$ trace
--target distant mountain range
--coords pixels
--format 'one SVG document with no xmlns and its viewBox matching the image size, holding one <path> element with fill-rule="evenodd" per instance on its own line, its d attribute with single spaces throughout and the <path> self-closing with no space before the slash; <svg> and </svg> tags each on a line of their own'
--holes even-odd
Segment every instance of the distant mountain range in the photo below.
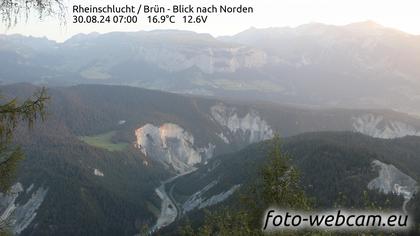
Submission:
<svg viewBox="0 0 420 236">
<path fill-rule="evenodd" d="M 412 193 L 419 179 L 418 172 L 419 161 L 417 155 L 420 132 L 420 120 L 402 113 L 387 110 L 317 109 L 288 106 L 265 102 L 249 102 L 206 98 L 121 86 L 95 85 L 80 85 L 76 86 L 49 88 L 49 94 L 52 98 L 47 111 L 49 115 L 45 123 L 38 123 L 33 130 L 27 132 L 26 127 L 19 127 L 15 143 L 21 145 L 26 154 L 12 195 L 0 195 L 0 217 L 7 217 L 8 212 L 15 212 L 14 232 L 24 235 L 81 235 L 85 234 L 118 235 L 135 235 L 145 223 L 155 230 L 172 224 L 181 215 L 228 201 L 244 186 L 248 185 L 265 158 L 266 143 L 278 132 L 285 139 L 286 150 L 296 157 L 296 164 L 302 170 L 306 187 L 313 185 L 309 192 L 315 196 L 329 196 L 320 199 L 320 205 L 325 206 L 336 200 L 335 190 L 322 187 L 333 180 L 339 190 L 345 192 L 380 191 L 403 198 L 407 192 Z M 38 87 L 28 84 L 0 86 L 3 97 L 29 97 Z M 380 174 L 383 169 L 390 170 L 396 178 L 386 179 Z M 384 184 L 388 180 L 403 187 L 400 192 Z M 326 165 L 329 170 L 315 177 Z M 401 207 L 402 199 L 396 201 L 396 207 Z M 344 173 L 333 179 L 332 173 Z M 333 133 L 306 133 L 328 131 Z M 174 186 L 170 192 L 168 186 Z"/>
<path fill-rule="evenodd" d="M 282 137 L 284 150 L 292 157 L 292 162 L 302 174 L 302 185 L 318 207 L 324 209 L 333 207 L 340 199 L 339 192 L 349 197 L 342 203 L 354 208 L 362 206 L 362 194 L 398 209 L 413 211 L 418 189 L 419 173 L 420 115 L 420 36 L 411 35 L 370 22 L 362 22 L 343 26 L 308 24 L 293 28 L 250 29 L 233 36 L 215 38 L 207 34 L 172 30 L 160 31 L 77 35 L 62 43 L 17 35 L 0 35 L 0 101 L 10 98 L 26 99 L 42 85 L 47 85 L 51 100 L 47 107 L 48 116 L 45 122 L 38 122 L 32 130 L 19 126 L 14 141 L 26 154 L 11 193 L 0 193 L 0 219 L 9 219 L 14 233 L 24 235 L 136 235 L 146 224 L 153 233 L 171 234 L 182 222 L 185 215 L 193 217 L 196 223 L 202 219 L 203 210 L 235 205 L 238 198 L 257 178 L 259 168 L 266 163 L 270 141 L 277 133 Z"/>
<path fill-rule="evenodd" d="M 420 36 L 411 35 L 370 22 L 363 22 L 342 26 L 335 26 L 319 24 L 308 24 L 293 28 L 250 29 L 233 36 L 216 38 L 209 35 L 183 31 L 158 31 L 125 33 L 119 32 L 103 34 L 76 35 L 62 44 L 40 38 L 25 37 L 17 35 L 0 36 L 0 79 L 3 83 L 26 82 L 55 85 L 71 85 L 85 83 L 128 85 L 186 94 L 208 95 L 246 99 L 252 97 L 267 101 L 327 107 L 370 108 L 387 108 L 410 113 L 420 114 L 420 65 Z"/>
</svg>

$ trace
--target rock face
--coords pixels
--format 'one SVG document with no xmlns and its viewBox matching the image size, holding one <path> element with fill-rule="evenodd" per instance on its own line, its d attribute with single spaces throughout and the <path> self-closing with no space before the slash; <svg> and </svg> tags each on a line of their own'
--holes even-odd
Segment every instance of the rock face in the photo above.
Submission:
<svg viewBox="0 0 420 236">
<path fill-rule="evenodd" d="M 232 73 L 242 68 L 257 68 L 262 66 L 267 63 L 267 55 L 263 51 L 242 47 L 223 47 L 215 48 L 217 47 L 195 48 L 190 46 L 186 47 L 163 47 L 141 47 L 139 50 L 139 56 L 150 63 L 156 64 L 162 69 L 172 72 L 176 72 L 186 70 L 195 67 L 208 74 L 225 72 Z"/>
<path fill-rule="evenodd" d="M 385 121 L 383 116 L 376 116 L 372 114 L 367 114 L 362 116 L 353 118 L 353 129 L 356 131 L 372 137 L 379 138 L 387 139 L 403 137 L 408 135 L 415 136 L 420 136 L 420 132 L 414 127 L 405 123 L 398 121 Z"/>
<path fill-rule="evenodd" d="M 37 215 L 37 211 L 41 205 L 47 195 L 48 189 L 41 187 L 35 190 L 34 189 L 33 185 L 29 186 L 25 191 L 21 183 L 17 183 L 11 188 L 10 194 L 6 194 L 0 193 L 0 221 L 7 222 L 11 225 L 12 230 L 14 234 L 19 234 L 28 227 Z M 17 198 L 24 194 L 31 194 L 28 200 L 23 204 L 17 202 Z"/>
<path fill-rule="evenodd" d="M 218 135 L 225 143 L 229 143 L 229 139 L 228 137 L 232 138 L 236 137 L 247 143 L 253 143 L 258 142 L 269 139 L 273 137 L 273 131 L 266 121 L 259 116 L 258 112 L 254 110 L 250 110 L 247 114 L 242 117 L 238 115 L 236 108 L 232 107 L 228 107 L 223 104 L 219 104 L 211 107 L 211 115 L 214 120 L 224 128 L 224 132 Z"/>
<path fill-rule="evenodd" d="M 202 189 L 191 196 L 182 206 L 184 214 L 197 208 L 200 209 L 211 206 L 224 201 L 225 200 L 235 192 L 240 186 L 241 185 L 236 185 L 231 188 L 225 192 L 220 193 L 207 198 L 203 195 L 208 191 L 216 185 L 218 184 L 218 181 L 213 181 Z"/>
<path fill-rule="evenodd" d="M 135 146 L 141 150 L 143 154 L 149 157 L 154 158 L 169 166 L 173 167 L 177 172 L 184 173 L 193 170 L 195 165 L 202 162 L 204 160 L 212 157 L 215 146 L 210 143 L 205 147 L 198 148 L 194 146 L 194 138 L 192 135 L 176 124 L 167 123 L 157 127 L 151 124 L 147 124 L 135 131 L 137 139 Z"/>
<path fill-rule="evenodd" d="M 98 169 L 94 169 L 94 175 L 96 176 L 103 177 L 104 175 L 104 173 Z"/>
<path fill-rule="evenodd" d="M 376 189 L 386 194 L 395 194 L 403 196 L 405 200 L 403 207 L 404 210 L 406 204 L 414 195 L 418 191 L 417 183 L 414 179 L 402 172 L 393 165 L 388 165 L 377 160 L 372 162 L 372 167 L 379 171 L 379 176 L 368 183 L 368 189 Z"/>
</svg>

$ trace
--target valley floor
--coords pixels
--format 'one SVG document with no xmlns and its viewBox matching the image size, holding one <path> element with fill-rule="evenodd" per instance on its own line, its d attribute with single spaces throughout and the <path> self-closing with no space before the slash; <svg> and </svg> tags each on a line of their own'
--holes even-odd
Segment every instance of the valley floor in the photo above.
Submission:
<svg viewBox="0 0 420 236">
<path fill-rule="evenodd" d="M 174 222 L 180 213 L 182 209 L 179 209 L 175 200 L 172 196 L 171 192 L 170 190 L 168 194 L 166 191 L 166 185 L 169 184 L 174 181 L 178 178 L 182 176 L 186 175 L 196 170 L 194 168 L 194 170 L 183 173 L 170 178 L 170 179 L 163 181 L 161 185 L 157 188 L 155 190 L 156 193 L 162 201 L 161 206 L 161 211 L 156 223 L 151 230 L 151 232 L 154 232 L 158 230 L 163 227 L 167 226 Z M 171 190 L 174 189 L 172 185 Z"/>
</svg>

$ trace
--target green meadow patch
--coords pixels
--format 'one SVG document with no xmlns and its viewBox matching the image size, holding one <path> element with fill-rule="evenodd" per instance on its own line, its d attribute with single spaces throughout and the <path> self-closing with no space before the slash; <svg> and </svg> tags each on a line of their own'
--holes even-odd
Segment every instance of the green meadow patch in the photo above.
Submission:
<svg viewBox="0 0 420 236">
<path fill-rule="evenodd" d="M 115 131 L 110 131 L 112 132 L 109 132 L 93 136 L 85 136 L 79 137 L 79 139 L 88 144 L 92 146 L 105 149 L 109 151 L 122 151 L 128 148 L 129 144 L 127 143 L 113 143 L 112 140 L 113 135 L 114 137 Z"/>
</svg>

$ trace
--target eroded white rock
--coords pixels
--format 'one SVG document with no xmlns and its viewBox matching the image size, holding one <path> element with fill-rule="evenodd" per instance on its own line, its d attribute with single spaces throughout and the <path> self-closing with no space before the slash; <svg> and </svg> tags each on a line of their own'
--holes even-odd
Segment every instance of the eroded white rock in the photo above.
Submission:
<svg viewBox="0 0 420 236">
<path fill-rule="evenodd" d="M 368 189 L 377 189 L 386 194 L 392 193 L 396 194 L 401 195 L 406 199 L 411 199 L 413 195 L 417 189 L 417 183 L 414 179 L 402 172 L 393 165 L 389 165 L 376 160 L 372 162 L 372 166 L 379 171 L 379 176 L 371 181 L 368 185 Z"/>
<path fill-rule="evenodd" d="M 180 71 L 195 67 L 206 73 L 227 72 L 234 72 L 241 68 L 258 68 L 268 63 L 267 57 L 266 53 L 260 50 L 242 47 L 224 48 L 214 48 L 210 47 L 206 48 L 180 47 L 162 47 L 160 44 L 160 47 L 143 47 L 139 48 L 139 56 L 145 60 L 156 65 L 165 70 L 173 72 Z"/>
<path fill-rule="evenodd" d="M 16 183 L 18 184 L 13 185 L 9 193 L 5 194 L 0 192 L 0 221 L 9 223 L 14 234 L 19 234 L 28 227 L 35 218 L 37 214 L 37 211 L 43 202 L 49 190 L 43 187 L 39 187 L 37 190 L 33 190 L 33 184 L 25 191 L 21 183 Z M 30 198 L 23 204 L 16 201 L 18 197 L 22 194 L 27 194 L 31 192 L 33 191 Z"/>
<path fill-rule="evenodd" d="M 223 141 L 224 142 L 227 144 L 231 143 L 230 142 L 228 138 L 223 134 L 223 132 L 219 134 L 217 134 Z"/>
<path fill-rule="evenodd" d="M 196 164 L 200 163 L 204 160 L 212 157 L 215 147 L 213 144 L 209 143 L 207 147 L 203 147 L 199 148 L 194 146 L 194 137 L 188 132 L 176 124 L 167 123 L 157 127 L 151 124 L 147 124 L 135 131 L 135 134 L 137 138 L 136 143 L 136 147 L 140 149 L 143 153 L 145 155 L 149 157 L 154 158 L 172 167 L 181 173 L 187 172 L 192 170 Z"/>
<path fill-rule="evenodd" d="M 377 138 L 389 139 L 402 137 L 407 136 L 420 136 L 420 132 L 414 127 L 405 123 L 398 121 L 385 121 L 383 116 L 378 116 L 371 114 L 367 114 L 362 116 L 357 117 L 353 117 L 353 129 L 356 131 L 369 136 Z"/>
<path fill-rule="evenodd" d="M 240 186 L 241 185 L 236 185 L 231 188 L 228 190 L 212 196 L 207 198 L 204 197 L 204 194 L 216 185 L 218 184 L 218 181 L 212 181 L 212 182 L 199 191 L 192 195 L 183 205 L 183 212 L 184 214 L 197 208 L 200 209 L 214 205 L 224 201 L 225 200 L 235 192 Z"/>
<path fill-rule="evenodd" d="M 203 202 L 202 195 L 217 184 L 219 182 L 215 180 L 216 181 L 213 181 L 204 187 L 204 188 L 190 196 L 188 200 L 185 202 L 184 203 L 182 209 L 183 207 L 183 213 L 185 213 L 192 210 L 196 208 Z"/>
<path fill-rule="evenodd" d="M 94 169 L 94 175 L 96 176 L 103 177 L 104 175 L 105 174 L 101 171 L 97 169 Z"/>
<path fill-rule="evenodd" d="M 234 186 L 225 192 L 220 193 L 209 198 L 204 201 L 200 204 L 198 208 L 200 209 L 214 205 L 224 201 L 236 191 L 241 185 L 234 185 Z"/>
<path fill-rule="evenodd" d="M 230 143 L 226 136 L 233 136 L 240 137 L 244 141 L 248 143 L 253 143 L 258 142 L 269 139 L 273 137 L 273 131 L 266 121 L 259 116 L 258 112 L 254 110 L 250 110 L 245 116 L 239 116 L 236 108 L 232 107 L 228 107 L 221 103 L 216 105 L 211 108 L 211 115 L 216 122 L 217 122 L 229 132 L 230 132 L 230 135 L 223 134 L 218 134 L 225 142 Z"/>
<path fill-rule="evenodd" d="M 405 206 L 409 200 L 411 200 L 414 195 L 418 190 L 417 183 L 414 179 L 402 172 L 397 168 L 393 165 L 389 165 L 377 160 L 372 162 L 372 166 L 379 172 L 379 176 L 368 183 L 368 189 L 376 189 L 383 193 L 388 194 L 395 194 L 403 196 L 405 200 L 403 207 L 404 211 Z"/>
</svg>

